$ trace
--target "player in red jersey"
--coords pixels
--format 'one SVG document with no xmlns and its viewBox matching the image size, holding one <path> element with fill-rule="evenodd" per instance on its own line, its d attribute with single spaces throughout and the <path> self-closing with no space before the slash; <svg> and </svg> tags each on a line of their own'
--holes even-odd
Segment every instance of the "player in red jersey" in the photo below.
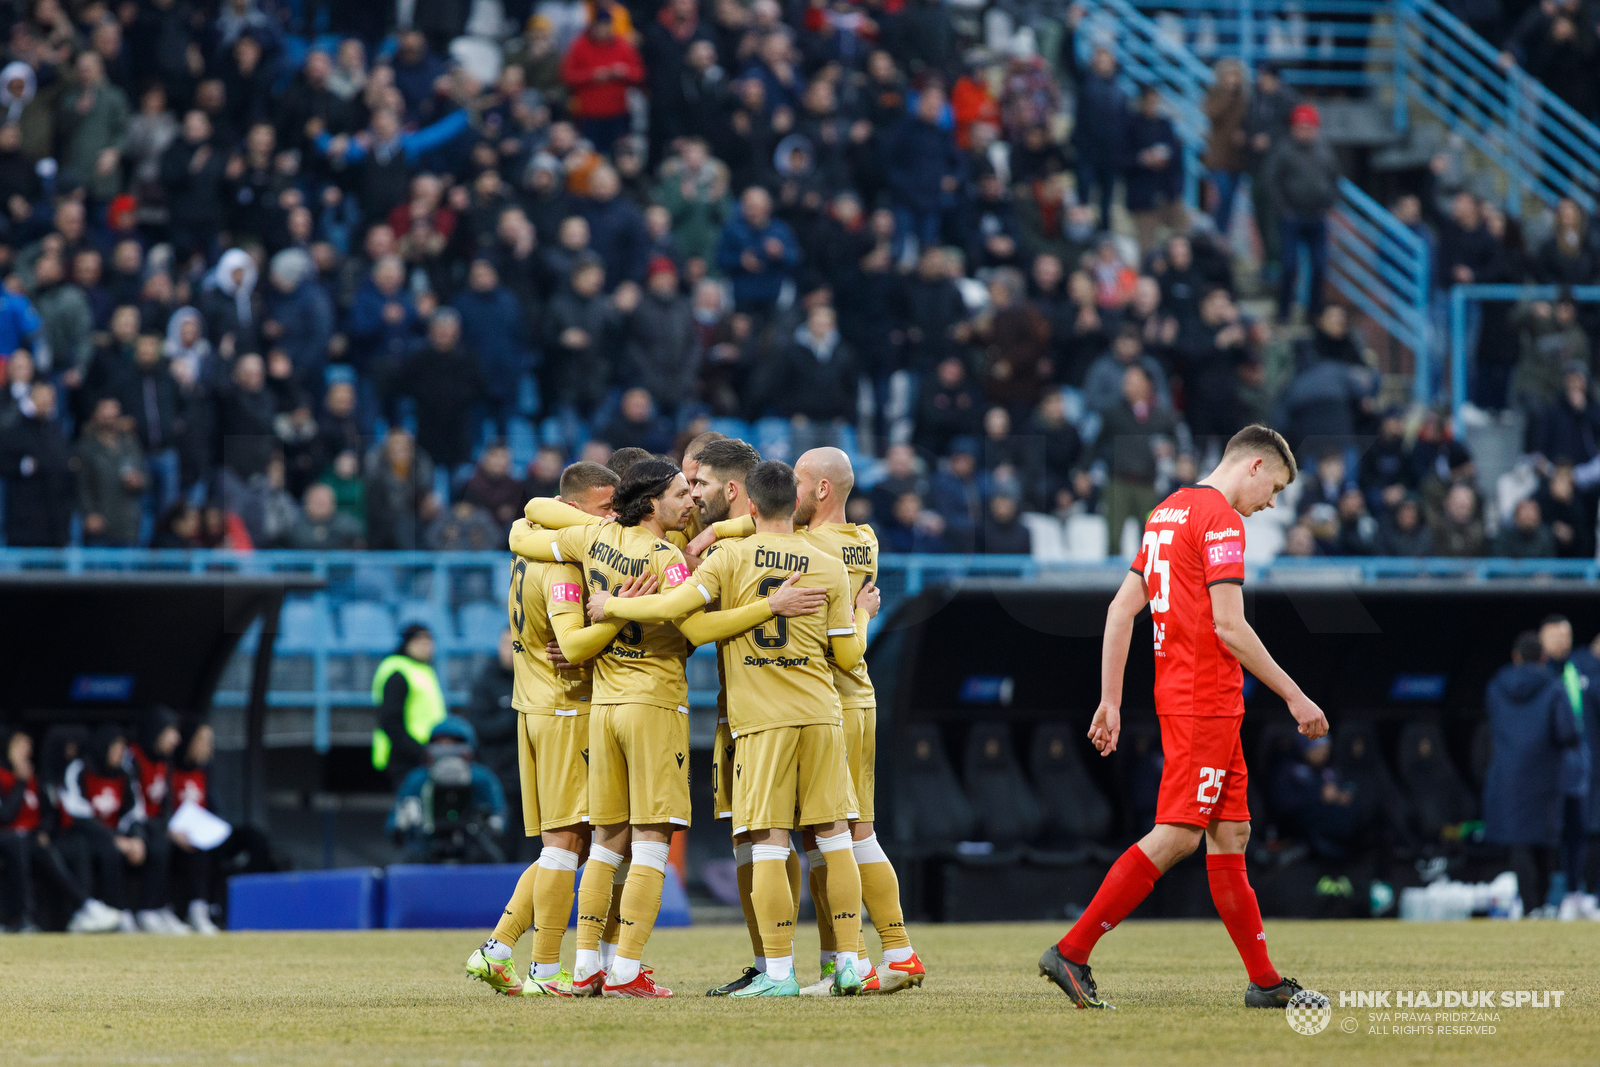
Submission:
<svg viewBox="0 0 1600 1067">
<path fill-rule="evenodd" d="M 1269 507 L 1298 471 L 1285 439 L 1268 427 L 1253 424 L 1232 437 L 1217 468 L 1204 481 L 1175 491 L 1148 517 L 1140 550 L 1109 609 L 1103 640 L 1101 698 L 1088 735 L 1103 757 L 1116 751 L 1124 673 L 1134 618 L 1150 604 L 1156 675 L 1154 693 L 1165 759 L 1154 828 L 1115 862 L 1087 909 L 1068 934 L 1041 956 L 1039 969 L 1081 1008 L 1103 1008 L 1087 962 L 1097 939 L 1120 923 L 1149 893 L 1160 876 L 1206 841 L 1208 876 L 1213 899 L 1249 973 L 1245 1006 L 1283 1008 L 1301 986 L 1276 972 L 1267 953 L 1258 904 L 1246 876 L 1244 852 L 1250 829 L 1246 795 L 1248 780 L 1238 731 L 1244 714 L 1241 665 L 1285 700 L 1302 734 L 1315 740 L 1329 731 L 1325 715 L 1274 660 L 1243 615 L 1243 517 Z"/>
</svg>

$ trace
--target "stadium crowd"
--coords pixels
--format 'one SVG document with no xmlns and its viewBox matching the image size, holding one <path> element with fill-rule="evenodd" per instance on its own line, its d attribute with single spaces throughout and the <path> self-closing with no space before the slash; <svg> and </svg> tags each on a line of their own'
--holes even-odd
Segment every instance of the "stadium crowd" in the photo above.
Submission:
<svg viewBox="0 0 1600 1067">
<path fill-rule="evenodd" d="M 1471 457 L 1437 413 L 1399 409 L 1344 307 L 1324 302 L 1323 266 L 1340 162 L 1321 136 L 1319 115 L 1265 66 L 1252 74 L 1225 60 L 1208 101 L 1207 214 L 1184 209 L 1184 154 L 1155 94 L 1129 98 L 1105 49 L 1078 60 L 1079 8 L 1066 13 L 1060 47 L 1041 55 L 1030 29 L 990 49 L 941 0 L 723 0 L 507 2 L 504 38 L 464 37 L 471 4 L 418 0 L 406 29 L 390 4 L 40 0 L 2 5 L 8 36 L 0 79 L 1 461 L 7 545 L 453 549 L 499 547 L 522 499 L 549 491 L 564 462 L 631 445 L 669 453 L 715 419 L 774 420 L 791 456 L 822 442 L 852 449 L 872 490 L 854 506 L 891 551 L 1026 552 L 1035 546 L 1023 515 L 1104 514 L 1115 553 L 1124 525 L 1214 457 L 1219 442 L 1254 418 L 1277 424 L 1316 469 L 1283 550 L 1292 554 L 1593 556 L 1600 447 L 1589 369 L 1589 314 L 1566 301 L 1482 312 L 1474 389 L 1482 407 L 1523 409 L 1539 479 L 1505 518 L 1480 498 Z M 1517 223 L 1466 190 L 1459 160 L 1443 155 L 1395 212 L 1435 245 L 1439 281 L 1540 278 L 1576 285 L 1600 274 L 1600 227 L 1568 203 L 1545 241 L 1523 255 Z M 1244 175 L 1261 253 L 1238 257 L 1228 235 Z M 1276 319 L 1245 308 L 1252 286 L 1277 282 Z M 1310 308 L 1295 318 L 1300 248 L 1310 253 Z"/>
</svg>

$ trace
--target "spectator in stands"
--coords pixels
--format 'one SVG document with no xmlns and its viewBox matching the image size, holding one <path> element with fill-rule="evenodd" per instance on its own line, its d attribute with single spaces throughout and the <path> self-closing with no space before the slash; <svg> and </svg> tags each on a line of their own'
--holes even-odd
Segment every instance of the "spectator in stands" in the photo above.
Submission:
<svg viewBox="0 0 1600 1067">
<path fill-rule="evenodd" d="M 316 268 L 309 254 L 298 248 L 288 248 L 272 257 L 268 273 L 271 292 L 266 307 L 267 318 L 262 325 L 262 334 L 289 355 L 294 367 L 296 380 L 304 389 L 315 389 L 321 385 L 326 364 L 328 345 L 334 331 L 334 311 L 327 292 L 315 277 Z"/>
<path fill-rule="evenodd" d="M 1336 506 L 1343 496 L 1346 490 L 1354 486 L 1349 476 L 1344 450 L 1335 444 L 1322 443 L 1315 453 L 1315 467 L 1311 472 L 1302 467 L 1302 479 L 1304 483 L 1297 506 L 1297 514 L 1303 516 L 1311 507 L 1323 503 Z M 1313 474 L 1309 479 L 1303 476 L 1308 473 Z"/>
<path fill-rule="evenodd" d="M 645 67 L 628 39 L 617 33 L 613 23 L 614 5 L 595 5 L 587 30 L 571 44 L 562 60 L 562 81 L 570 93 L 582 133 L 599 152 L 610 152 L 612 142 L 626 134 L 630 124 L 627 109 L 627 89 L 645 81 Z"/>
<path fill-rule="evenodd" d="M 657 412 L 652 395 L 645 388 L 635 387 L 629 389 L 623 394 L 616 413 L 599 431 L 599 436 L 614 448 L 637 447 L 656 454 L 666 453 L 671 447 L 674 434 L 672 421 Z"/>
<path fill-rule="evenodd" d="M 1381 522 L 1377 540 L 1377 554 L 1386 556 L 1425 557 L 1434 555 L 1433 531 L 1424 523 L 1420 501 L 1414 493 L 1406 490 L 1388 510 Z"/>
<path fill-rule="evenodd" d="M 589 227 L 592 248 L 601 258 L 611 285 L 627 282 L 642 284 L 645 280 L 650 241 L 641 211 L 632 201 L 619 195 L 621 188 L 617 172 L 609 166 L 600 165 L 589 174 L 587 197 L 580 202 L 580 210 Z"/>
<path fill-rule="evenodd" d="M 401 366 L 396 379 L 396 390 L 415 399 L 418 446 L 436 462 L 451 471 L 470 460 L 476 424 L 471 417 L 473 406 L 483 401 L 487 391 L 477 358 L 461 346 L 461 315 L 452 308 L 436 310 L 430 322 L 427 341 Z"/>
<path fill-rule="evenodd" d="M 1075 52 L 1075 34 L 1069 31 L 1062 40 L 1062 65 L 1077 81 L 1076 109 L 1071 142 L 1077 153 L 1077 196 L 1082 203 L 1097 202 L 1101 229 L 1111 228 L 1111 206 L 1129 113 L 1127 98 L 1119 83 L 1120 73 L 1111 50 L 1102 46 L 1094 49 L 1087 70 L 1080 67 Z"/>
<path fill-rule="evenodd" d="M 1544 411 L 1562 395 L 1566 369 L 1576 363 L 1587 365 L 1591 356 L 1588 336 L 1577 320 L 1576 305 L 1569 299 L 1559 299 L 1555 302 L 1535 301 L 1521 307 L 1514 317 L 1518 330 L 1520 356 L 1512 372 L 1509 389 L 1511 406 L 1522 412 L 1531 433 Z"/>
<path fill-rule="evenodd" d="M 792 333 L 792 340 L 781 344 L 752 387 L 763 408 L 790 419 L 794 426 L 796 451 L 835 443 L 839 428 L 855 415 L 860 373 L 855 353 L 839 334 L 833 307 L 819 302 L 807 310 L 804 322 Z"/>
<path fill-rule="evenodd" d="M 1275 421 L 1290 442 L 1299 448 L 1313 442 L 1337 448 L 1346 447 L 1353 442 L 1358 431 L 1366 428 L 1379 385 L 1378 374 L 1363 363 L 1351 363 L 1323 357 L 1325 349 L 1314 344 L 1297 348 L 1296 373 L 1278 397 L 1279 413 Z"/>
<path fill-rule="evenodd" d="M 937 84 L 930 84 L 919 93 L 915 109 L 884 134 L 883 152 L 887 184 L 892 191 L 901 228 L 917 240 L 922 249 L 940 244 L 946 215 L 953 205 L 965 174 L 965 164 L 950 131 L 942 125 L 946 96 Z"/>
<path fill-rule="evenodd" d="M 1535 496 L 1543 519 L 1548 523 L 1555 547 L 1555 554 L 1563 558 L 1593 558 L 1595 554 L 1595 519 L 1596 509 L 1594 501 L 1577 490 L 1573 468 L 1570 463 L 1557 463 L 1551 470 Z"/>
<path fill-rule="evenodd" d="M 1349 485 L 1338 499 L 1337 512 L 1339 527 L 1336 554 L 1343 556 L 1365 556 L 1375 554 L 1379 527 L 1377 522 L 1368 511 L 1365 498 L 1359 489 Z"/>
<path fill-rule="evenodd" d="M 1538 634 L 1528 630 L 1517 637 L 1512 652 L 1512 664 L 1499 670 L 1487 687 L 1485 703 L 1492 732 L 1492 751 L 1483 798 L 1485 841 L 1510 848 L 1510 860 L 1527 908 L 1531 911 L 1545 903 L 1561 831 L 1563 802 L 1561 775 L 1564 749 L 1576 747 L 1580 739 L 1562 686 L 1547 665 Z"/>
<path fill-rule="evenodd" d="M 1296 298 L 1298 253 L 1302 244 L 1306 247 L 1310 261 L 1308 318 L 1315 318 L 1320 311 L 1327 246 L 1327 215 L 1337 201 L 1341 171 L 1336 155 L 1320 134 L 1321 117 L 1314 106 L 1300 103 L 1291 111 L 1290 136 L 1279 142 L 1263 165 L 1262 177 L 1279 217 L 1282 270 L 1277 309 L 1279 322 L 1287 322 Z"/>
<path fill-rule="evenodd" d="M 876 528 L 884 551 L 896 553 L 943 553 L 951 550 L 944 537 L 945 523 L 938 513 L 924 509 L 922 499 L 914 492 L 905 492 L 895 498 L 892 509 Z"/>
<path fill-rule="evenodd" d="M 1539 503 L 1534 498 L 1526 498 L 1516 504 L 1511 524 L 1502 528 L 1493 539 L 1491 552 L 1493 556 L 1517 559 L 1537 559 L 1550 558 L 1557 555 L 1555 541 L 1550 529 L 1542 520 Z"/>
<path fill-rule="evenodd" d="M 114 547 L 129 547 L 138 543 L 141 514 L 141 500 L 146 488 L 145 457 L 134 434 L 128 430 L 118 399 L 104 396 L 95 404 L 93 416 L 79 441 L 76 451 L 79 506 L 83 516 L 85 538 L 90 544 Z"/>
<path fill-rule="evenodd" d="M 1359 467 L 1358 484 L 1367 497 L 1370 510 L 1382 514 L 1397 506 L 1406 493 L 1417 488 L 1416 474 L 1410 462 L 1405 440 L 1405 422 L 1403 413 L 1398 409 L 1390 409 L 1384 413 L 1379 425 L 1378 437 L 1362 454 Z"/>
<path fill-rule="evenodd" d="M 0 475 L 5 481 L 5 519 L 6 543 L 13 547 L 64 547 L 69 541 L 73 493 L 70 445 L 56 420 L 56 387 L 45 381 L 35 381 L 29 386 L 27 410 L 18 405 L 18 416 L 0 436 Z"/>
<path fill-rule="evenodd" d="M 610 361 L 622 325 L 614 301 L 603 294 L 605 274 L 599 257 L 587 251 L 576 258 L 570 276 L 549 305 L 546 320 L 546 359 L 541 390 L 547 402 L 586 417 L 592 416 L 609 389 L 614 371 Z"/>
<path fill-rule="evenodd" d="M 524 483 L 511 473 L 511 451 L 503 442 L 495 441 L 483 450 L 473 474 L 463 489 L 463 499 L 488 513 L 494 522 L 508 529 L 511 523 L 522 516 L 523 507 L 528 497 L 541 494 L 524 492 Z"/>
<path fill-rule="evenodd" d="M 274 424 L 278 411 L 274 395 L 267 387 L 265 365 L 260 355 L 249 353 L 238 357 L 234 362 L 231 382 L 219 386 L 216 393 L 218 430 L 223 438 L 222 460 L 227 473 L 241 483 L 265 472 L 267 464 L 277 446 Z"/>
<path fill-rule="evenodd" d="M 364 466 L 364 499 L 367 516 L 367 543 L 370 548 L 382 550 L 416 550 L 423 547 L 422 530 L 439 513 L 440 503 L 433 490 L 434 472 L 433 463 L 426 453 L 418 451 L 414 438 L 401 427 L 391 427 L 386 438 L 368 453 Z"/>
<path fill-rule="evenodd" d="M 1595 403 L 1591 394 L 1588 369 L 1584 363 L 1572 362 L 1565 369 L 1562 392 L 1558 398 L 1541 412 L 1533 434 L 1533 450 L 1550 462 L 1564 461 L 1580 466 L 1600 454 L 1600 404 Z"/>
<path fill-rule="evenodd" d="M 377 727 L 373 736 L 372 760 L 374 769 L 388 774 L 397 785 L 412 769 L 423 765 L 426 760 L 425 747 L 434 729 L 447 716 L 447 705 L 436 673 L 432 665 L 436 646 L 432 632 L 422 624 L 410 624 L 403 630 L 397 650 L 380 663 L 372 683 L 373 701 L 377 708 Z"/>
<path fill-rule="evenodd" d="M 1283 260 L 1279 211 L 1264 179 L 1266 162 L 1277 147 L 1289 138 L 1292 112 L 1299 103 L 1298 95 L 1283 82 L 1276 66 L 1269 62 L 1258 65 L 1244 126 L 1247 142 L 1246 164 L 1251 177 L 1251 201 L 1257 229 L 1263 248 L 1262 275 L 1269 284 L 1280 278 Z"/>
<path fill-rule="evenodd" d="M 364 548 L 364 530 L 358 520 L 339 510 L 333 488 L 329 484 L 319 482 L 308 487 L 304 495 L 303 506 L 288 531 L 284 547 L 301 550 L 349 550 Z"/>
<path fill-rule="evenodd" d="M 41 339 L 47 344 L 50 357 L 47 369 L 60 376 L 67 387 L 75 388 L 81 384 L 93 354 L 93 315 L 83 291 L 68 279 L 61 256 L 52 252 L 39 257 L 34 266 L 33 302 L 41 321 Z M 40 346 L 41 357 L 46 348 Z"/>
<path fill-rule="evenodd" d="M 961 219 L 961 243 L 965 248 L 969 263 L 975 270 L 1005 266 L 1016 267 L 1022 264 L 1022 235 L 1015 202 L 1002 182 L 1001 176 L 986 161 L 979 166 L 976 194 L 967 203 Z"/>
<path fill-rule="evenodd" d="M 1176 421 L 1172 413 L 1156 404 L 1153 385 L 1143 369 L 1135 364 L 1124 371 L 1121 403 L 1105 412 L 1097 444 L 1100 457 L 1107 463 L 1109 479 L 1105 489 L 1105 501 L 1108 526 L 1108 554 L 1121 555 L 1123 527 L 1129 518 L 1140 524 L 1157 503 L 1155 485 L 1158 459 L 1174 452 L 1170 439 L 1176 429 Z"/>
<path fill-rule="evenodd" d="M 459 500 L 430 524 L 424 535 L 424 547 L 434 551 L 457 552 L 472 552 L 491 551 L 497 548 L 507 535 L 505 529 L 493 521 L 486 511 L 465 500 Z"/>
<path fill-rule="evenodd" d="M 1026 299 L 1026 286 L 1021 273 L 1010 267 L 995 270 L 989 281 L 990 307 L 973 322 L 971 335 L 975 343 L 984 346 L 983 387 L 987 400 L 1004 405 L 1017 421 L 1025 419 L 1038 402 L 1054 374 L 1054 365 L 1050 357 L 1050 325 L 1038 308 Z"/>
<path fill-rule="evenodd" d="M 1125 190 L 1126 207 L 1134 219 L 1138 243 L 1142 249 L 1154 247 L 1160 228 L 1181 232 L 1186 229 L 1186 213 L 1182 202 L 1184 171 L 1181 147 L 1171 121 L 1161 113 L 1161 96 L 1155 86 L 1146 84 L 1140 92 L 1137 109 L 1127 120 L 1123 135 L 1121 169 Z"/>
<path fill-rule="evenodd" d="M 914 421 L 916 446 L 934 456 L 946 455 L 954 439 L 978 434 L 981 424 L 983 398 L 971 381 L 966 365 L 960 357 L 950 356 L 941 361 L 935 369 L 933 380 L 925 386 L 919 398 L 917 415 Z"/>
<path fill-rule="evenodd" d="M 1185 393 L 1185 417 L 1196 440 L 1230 438 L 1246 422 L 1240 394 L 1240 371 L 1255 358 L 1250 346 L 1250 333 L 1237 307 L 1225 289 L 1213 287 L 1200 301 L 1198 318 L 1190 329 L 1180 331 L 1178 342 Z"/>
<path fill-rule="evenodd" d="M 651 260 L 644 294 L 617 292 L 617 304 L 626 338 L 627 364 L 631 380 L 648 392 L 666 416 L 674 415 L 694 396 L 701 358 L 694 311 L 689 300 L 680 293 L 677 267 L 669 257 L 659 254 Z"/>
<path fill-rule="evenodd" d="M 1531 266 L 1535 279 L 1541 283 L 1572 286 L 1593 284 L 1600 276 L 1600 235 L 1595 232 L 1582 208 L 1570 198 L 1562 198 L 1556 205 L 1554 231 L 1535 253 Z"/>
<path fill-rule="evenodd" d="M 1468 482 L 1456 482 L 1450 486 L 1445 496 L 1442 509 L 1433 523 L 1433 550 L 1436 555 L 1448 557 L 1479 557 L 1484 555 L 1487 546 L 1477 493 Z"/>
<path fill-rule="evenodd" d="M 460 319 L 463 346 L 476 356 L 488 412 L 503 433 L 518 402 L 519 388 L 528 363 L 525 313 L 516 296 L 503 285 L 494 263 L 489 258 L 477 258 L 469 266 L 466 287 L 457 294 L 452 304 Z"/>
<path fill-rule="evenodd" d="M 1029 530 L 1019 519 L 1021 488 L 1016 482 L 1009 481 L 998 484 L 990 495 L 979 538 L 981 549 L 984 553 L 1026 555 L 1031 553 L 1031 535 Z"/>
<path fill-rule="evenodd" d="M 949 455 L 938 465 L 928 483 L 925 500 L 927 506 L 942 521 L 941 535 L 949 551 L 968 553 L 976 551 L 982 523 L 985 517 L 984 495 L 980 479 L 980 467 L 978 461 L 979 443 L 970 438 L 959 438 L 951 443 Z"/>
<path fill-rule="evenodd" d="M 739 212 L 729 217 L 723 228 L 717 247 L 716 258 L 718 268 L 731 278 L 736 309 L 759 316 L 769 315 L 774 308 L 785 281 L 792 279 L 801 259 L 800 249 L 793 231 L 785 221 L 773 217 L 771 195 L 761 186 L 753 186 L 741 194 Z"/>
<path fill-rule="evenodd" d="M 521 803 L 519 764 L 522 725 L 522 714 L 512 706 L 514 677 L 513 666 L 513 633 L 508 627 L 500 634 L 494 659 L 484 664 L 474 681 L 465 717 L 477 733 L 476 759 L 496 777 L 509 805 L 515 810 Z M 505 835 L 504 848 L 508 859 L 515 859 L 520 851 L 523 834 L 521 825 L 512 820 Z"/>
<path fill-rule="evenodd" d="M 559 449 L 547 446 L 541 448 L 527 468 L 527 476 L 522 484 L 522 490 L 517 505 L 517 515 L 521 515 L 522 506 L 529 498 L 537 496 L 559 497 L 559 477 L 566 464 L 565 454 Z M 474 501 L 485 507 L 481 501 Z"/>
<path fill-rule="evenodd" d="M 1528 73 L 1541 82 L 1558 98 L 1585 117 L 1594 116 L 1596 107 L 1596 82 L 1592 67 L 1594 40 L 1585 42 L 1579 38 L 1577 29 L 1578 3 L 1557 5 L 1563 10 L 1548 22 L 1548 31 L 1527 42 L 1523 63 Z M 1593 15 L 1588 20 L 1592 32 Z"/>
<path fill-rule="evenodd" d="M 1245 169 L 1248 141 L 1245 124 L 1251 101 L 1245 82 L 1244 67 L 1232 58 L 1219 61 L 1215 68 L 1216 78 L 1204 101 L 1203 110 L 1209 123 L 1207 146 L 1202 162 L 1208 169 L 1217 200 L 1212 214 L 1218 234 L 1226 235 L 1230 232 L 1235 196 L 1240 176 Z"/>
<path fill-rule="evenodd" d="M 1156 405 L 1165 408 L 1171 408 L 1171 398 L 1166 374 L 1159 361 L 1144 351 L 1140 327 L 1130 322 L 1125 322 L 1117 330 L 1109 351 L 1091 364 L 1082 389 L 1085 407 L 1102 415 L 1121 402 L 1124 372 L 1128 366 L 1141 366 L 1153 385 Z"/>
</svg>

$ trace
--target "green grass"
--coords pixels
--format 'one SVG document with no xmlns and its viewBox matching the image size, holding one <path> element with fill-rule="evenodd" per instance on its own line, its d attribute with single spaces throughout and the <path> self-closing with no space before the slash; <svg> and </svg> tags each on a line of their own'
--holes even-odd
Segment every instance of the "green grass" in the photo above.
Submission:
<svg viewBox="0 0 1600 1067">
<path fill-rule="evenodd" d="M 740 1002 L 706 999 L 703 990 L 735 976 L 749 945 L 742 925 L 657 931 L 647 954 L 659 980 L 680 994 L 667 1002 L 510 1000 L 464 978 L 461 964 L 483 934 L 471 931 L 229 935 L 209 939 L 37 936 L 0 939 L 0 1061 L 7 1065 L 62 1062 L 192 1064 L 615 1064 L 686 1063 L 887 1065 L 960 1063 L 1091 1064 L 1364 1064 L 1493 1063 L 1510 1067 L 1600 1060 L 1600 924 L 1478 922 L 1430 925 L 1384 922 L 1270 922 L 1274 961 L 1309 987 L 1334 994 L 1333 1024 L 1314 1038 L 1294 1033 L 1279 1013 L 1241 1007 L 1245 978 L 1225 930 L 1216 922 L 1134 922 L 1105 938 L 1093 959 L 1101 990 L 1118 1012 L 1079 1012 L 1037 975 L 1034 960 L 1062 928 L 1042 925 L 919 926 L 912 933 L 931 974 L 924 989 L 855 999 Z M 1471 988 L 1565 990 L 1562 1009 L 1501 1009 L 1497 1034 L 1471 1037 L 1377 1036 L 1366 1033 L 1366 1012 L 1338 1008 L 1337 990 Z M 814 936 L 802 930 L 801 978 L 815 977 Z M 1360 1016 L 1357 1034 L 1341 1032 L 1341 1021 Z"/>
</svg>

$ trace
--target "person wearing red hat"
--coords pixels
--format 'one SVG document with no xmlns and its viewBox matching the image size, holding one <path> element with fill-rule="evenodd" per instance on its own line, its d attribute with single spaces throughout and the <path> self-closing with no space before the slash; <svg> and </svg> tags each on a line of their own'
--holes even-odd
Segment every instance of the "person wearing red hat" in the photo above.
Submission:
<svg viewBox="0 0 1600 1067">
<path fill-rule="evenodd" d="M 1277 309 L 1279 322 L 1288 322 L 1296 298 L 1299 249 L 1304 244 L 1310 263 L 1310 292 L 1307 319 L 1314 319 L 1321 309 L 1327 247 L 1327 215 L 1337 201 L 1341 170 L 1337 156 L 1320 134 L 1321 117 L 1313 104 L 1297 104 L 1290 113 L 1290 137 L 1275 147 L 1263 167 L 1263 178 L 1279 215 L 1283 263 Z"/>
</svg>

